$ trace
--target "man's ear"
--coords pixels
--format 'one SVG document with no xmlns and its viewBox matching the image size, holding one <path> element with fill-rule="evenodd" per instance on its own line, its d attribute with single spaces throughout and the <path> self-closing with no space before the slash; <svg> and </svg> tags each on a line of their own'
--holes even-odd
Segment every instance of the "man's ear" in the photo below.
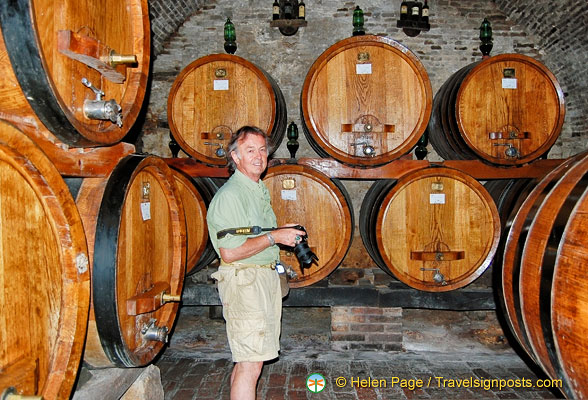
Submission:
<svg viewBox="0 0 588 400">
<path fill-rule="evenodd" d="M 236 152 L 237 151 L 231 151 L 230 155 L 237 166 L 239 165 L 241 160 L 239 158 Z"/>
</svg>

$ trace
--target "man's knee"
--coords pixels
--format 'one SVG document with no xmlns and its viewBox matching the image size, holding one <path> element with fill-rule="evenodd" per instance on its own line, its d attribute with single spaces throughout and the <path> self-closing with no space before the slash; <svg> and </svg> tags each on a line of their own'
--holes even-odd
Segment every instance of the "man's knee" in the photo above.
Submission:
<svg viewBox="0 0 588 400">
<path fill-rule="evenodd" d="M 241 371 L 238 371 L 249 376 L 252 378 L 258 378 L 261 373 L 262 368 L 263 366 L 263 362 L 238 362 L 235 367 Z"/>
</svg>

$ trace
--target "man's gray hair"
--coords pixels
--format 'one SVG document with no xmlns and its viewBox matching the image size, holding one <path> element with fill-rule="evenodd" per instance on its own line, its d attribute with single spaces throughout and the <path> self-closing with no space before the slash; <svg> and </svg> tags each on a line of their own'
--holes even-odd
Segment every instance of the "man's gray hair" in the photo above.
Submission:
<svg viewBox="0 0 588 400">
<path fill-rule="evenodd" d="M 237 167 L 231 155 L 232 151 L 236 153 L 238 158 L 242 157 L 240 156 L 238 149 L 238 142 L 245 139 L 249 134 L 263 136 L 265 140 L 266 149 L 268 146 L 268 138 L 265 132 L 261 129 L 257 127 L 251 126 L 243 126 L 233 133 L 229 142 L 227 149 L 227 157 L 229 169 L 230 173 L 233 173 Z"/>
</svg>

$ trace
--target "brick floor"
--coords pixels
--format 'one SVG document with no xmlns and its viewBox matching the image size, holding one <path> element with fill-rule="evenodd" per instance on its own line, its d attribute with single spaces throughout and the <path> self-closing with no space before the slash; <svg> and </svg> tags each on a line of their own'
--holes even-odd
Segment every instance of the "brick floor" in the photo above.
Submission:
<svg viewBox="0 0 588 400">
<path fill-rule="evenodd" d="M 259 400 L 282 399 L 419 399 L 550 399 L 562 397 L 559 393 L 537 387 L 537 381 L 545 378 L 536 376 L 517 355 L 467 355 L 429 354 L 404 352 L 389 356 L 383 361 L 374 360 L 332 361 L 295 360 L 290 357 L 265 364 L 257 391 Z M 229 399 L 229 380 L 232 364 L 229 360 L 209 360 L 165 357 L 165 353 L 157 363 L 161 371 L 166 400 L 193 399 Z M 326 384 L 321 393 L 313 393 L 305 388 L 306 377 L 313 372 L 325 376 Z M 497 385 L 501 382 L 512 387 L 482 387 L 486 385 Z M 529 381 L 532 387 L 518 387 Z"/>
</svg>

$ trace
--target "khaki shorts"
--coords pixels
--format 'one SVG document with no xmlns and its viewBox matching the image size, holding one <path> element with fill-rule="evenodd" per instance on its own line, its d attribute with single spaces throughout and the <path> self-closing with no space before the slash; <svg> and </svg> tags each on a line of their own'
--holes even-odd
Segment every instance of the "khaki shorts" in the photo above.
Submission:
<svg viewBox="0 0 588 400">
<path fill-rule="evenodd" d="M 221 265 L 212 277 L 218 281 L 218 289 L 223 308 L 223 315 L 226 322 L 226 327 L 229 344 L 234 362 L 255 362 L 271 360 L 278 357 L 282 300 L 279 275 L 274 269 L 257 267 L 239 268 Z"/>
</svg>

